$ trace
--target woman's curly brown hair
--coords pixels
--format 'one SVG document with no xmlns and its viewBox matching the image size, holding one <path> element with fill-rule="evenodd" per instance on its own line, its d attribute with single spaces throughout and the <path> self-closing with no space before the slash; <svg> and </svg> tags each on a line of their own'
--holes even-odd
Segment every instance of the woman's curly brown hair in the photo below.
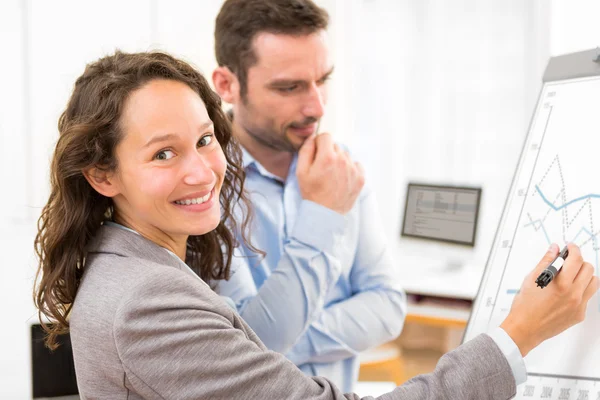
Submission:
<svg viewBox="0 0 600 400">
<path fill-rule="evenodd" d="M 233 217 L 233 208 L 239 206 L 245 211 L 240 230 L 245 243 L 250 209 L 248 199 L 244 192 L 244 177 L 241 150 L 233 137 L 231 124 L 221 107 L 221 100 L 211 89 L 206 79 L 190 65 L 167 54 L 159 52 L 135 53 L 129 54 L 118 51 L 88 65 L 83 74 L 77 79 L 69 102 L 58 123 L 59 137 L 51 163 L 50 178 L 51 193 L 39 219 L 35 247 L 39 262 L 33 298 L 41 316 L 45 315 L 52 323 L 42 323 L 48 335 L 46 341 L 48 347 L 56 348 L 56 336 L 69 331 L 68 317 L 85 269 L 86 247 L 104 221 L 112 219 L 114 210 L 111 199 L 101 195 L 92 188 L 83 175 L 83 171 L 91 167 L 113 170 L 118 166 L 114 150 L 124 135 L 119 126 L 127 98 L 135 91 L 154 79 L 167 79 L 185 83 L 200 96 L 214 125 L 216 137 L 223 149 L 228 165 L 220 195 L 222 214 L 221 222 L 215 230 L 201 236 L 189 236 L 187 264 L 206 282 L 228 278 L 233 250 L 238 244 L 233 233 L 238 227 Z"/>
</svg>

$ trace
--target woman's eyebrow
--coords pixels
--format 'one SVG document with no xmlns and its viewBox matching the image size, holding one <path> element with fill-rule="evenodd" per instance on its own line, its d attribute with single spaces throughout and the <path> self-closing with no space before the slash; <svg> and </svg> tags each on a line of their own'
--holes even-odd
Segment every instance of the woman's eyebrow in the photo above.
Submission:
<svg viewBox="0 0 600 400">
<path fill-rule="evenodd" d="M 174 133 L 166 133 L 168 134 L 157 135 L 151 138 L 143 147 L 146 148 L 150 146 L 155 143 L 167 141 L 175 139 L 179 136 L 178 135 Z M 199 126 L 199 130 L 202 131 L 213 125 L 212 121 L 208 121 Z"/>
</svg>

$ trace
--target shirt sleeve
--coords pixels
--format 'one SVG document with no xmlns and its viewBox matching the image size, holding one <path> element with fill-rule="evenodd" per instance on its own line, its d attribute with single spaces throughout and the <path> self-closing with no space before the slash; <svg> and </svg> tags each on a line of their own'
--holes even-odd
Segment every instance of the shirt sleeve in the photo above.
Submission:
<svg viewBox="0 0 600 400">
<path fill-rule="evenodd" d="M 290 236 L 284 244 L 282 257 L 273 272 L 259 289 L 255 285 L 248 259 L 239 253 L 233 258 L 232 276 L 230 280 L 220 282 L 217 287 L 218 294 L 232 298 L 240 315 L 258 335 L 268 348 L 283 353 L 288 351 L 308 327 L 312 321 L 318 317 L 323 309 L 325 298 L 330 288 L 334 286 L 339 278 L 341 271 L 339 252 L 341 247 L 337 244 L 342 240 L 347 224 L 346 217 L 310 201 L 302 200 L 297 219 Z M 314 224 L 315 219 L 321 223 Z"/>
<path fill-rule="evenodd" d="M 517 346 L 510 336 L 501 328 L 497 327 L 488 334 L 492 338 L 508 361 L 515 379 L 517 385 L 519 385 L 526 382 L 527 378 L 527 372 L 524 360 Z"/>
<path fill-rule="evenodd" d="M 400 334 L 406 314 L 406 296 L 400 285 L 389 247 L 384 234 L 374 195 L 366 186 L 359 202 L 359 231 L 358 246 L 350 277 L 353 295 L 347 299 L 327 307 L 311 325 L 298 342 L 287 355 L 293 362 L 299 365 L 310 362 L 332 362 L 355 356 L 361 351 L 374 347 L 394 339 Z"/>
</svg>

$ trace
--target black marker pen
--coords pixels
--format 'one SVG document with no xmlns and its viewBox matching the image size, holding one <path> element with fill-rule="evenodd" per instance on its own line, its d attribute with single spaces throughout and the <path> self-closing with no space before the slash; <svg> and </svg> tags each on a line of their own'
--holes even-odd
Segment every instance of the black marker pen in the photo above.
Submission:
<svg viewBox="0 0 600 400">
<path fill-rule="evenodd" d="M 537 286 L 543 288 L 547 286 L 555 277 L 563 266 L 568 255 L 568 250 L 566 246 L 565 246 L 554 260 L 550 264 L 539 276 L 536 280 Z"/>
</svg>

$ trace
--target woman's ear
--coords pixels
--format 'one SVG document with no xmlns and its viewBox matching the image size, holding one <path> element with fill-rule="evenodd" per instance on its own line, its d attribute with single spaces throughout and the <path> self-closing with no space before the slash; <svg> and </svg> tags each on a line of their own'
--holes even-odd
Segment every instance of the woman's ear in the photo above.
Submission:
<svg viewBox="0 0 600 400">
<path fill-rule="evenodd" d="M 84 176 L 89 183 L 97 192 L 106 197 L 112 198 L 120 193 L 119 189 L 116 184 L 116 181 L 114 173 L 97 167 L 92 167 L 88 169 L 83 171 Z"/>
</svg>

